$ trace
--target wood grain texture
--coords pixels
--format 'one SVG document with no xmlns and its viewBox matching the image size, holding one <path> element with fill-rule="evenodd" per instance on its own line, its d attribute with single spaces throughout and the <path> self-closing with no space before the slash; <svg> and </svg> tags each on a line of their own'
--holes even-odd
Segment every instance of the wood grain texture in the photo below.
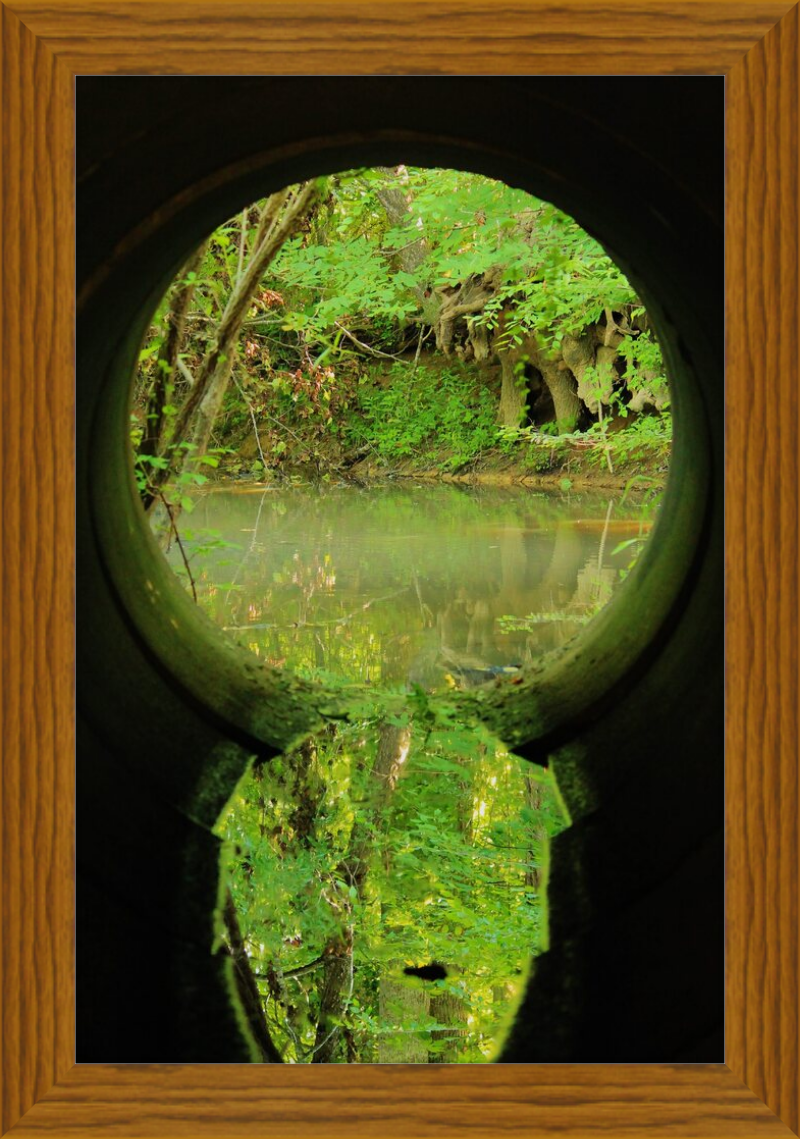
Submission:
<svg viewBox="0 0 800 1139">
<path fill-rule="evenodd" d="M 71 98 L 69 76 L 42 44 L 6 11 L 2 12 L 2 305 L 0 309 L 0 360 L 2 364 L 2 667 L 2 792 L 0 802 L 2 869 L 2 1024 L 3 1131 L 48 1090 L 72 1063 L 74 1030 L 72 1002 L 74 898 L 73 821 L 74 788 L 73 645 L 73 502 L 72 294 L 73 290 Z"/>
<path fill-rule="evenodd" d="M 800 1127 L 798 1096 L 798 905 L 796 881 L 800 849 L 798 830 L 798 464 L 798 373 L 800 313 L 798 221 L 798 119 L 799 101 L 798 12 L 797 7 L 729 75 L 728 262 L 727 550 L 728 632 L 727 745 L 728 909 L 727 1060 L 740 1077 L 796 1132 Z M 756 337 L 736 333 L 741 321 L 764 330 Z"/>
<path fill-rule="evenodd" d="M 484 1139 L 561 1134 L 654 1135 L 692 1137 L 789 1137 L 792 1133 L 724 1066 L 598 1066 L 568 1065 L 483 1067 L 447 1066 L 436 1072 L 421 1066 L 308 1068 L 156 1066 L 120 1067 L 80 1065 L 24 1118 L 14 1135 L 72 1134 L 72 1119 L 80 1122 L 79 1135 L 157 1137 L 168 1135 L 232 1139 L 257 1135 L 263 1139 L 378 1139 Z M 86 1102 L 93 1104 L 87 1120 Z"/>
<path fill-rule="evenodd" d="M 37 0 L 12 0 L 11 8 L 74 71 L 82 73 L 269 74 L 459 74 L 494 75 L 535 74 L 718 74 L 726 72 L 792 7 L 788 0 L 679 0 L 670 6 L 639 0 L 577 0 L 571 3 L 524 0 L 499 4 L 465 4 L 460 0 L 416 0 L 395 4 L 376 4 L 370 0 L 313 0 L 303 3 L 278 0 L 244 3 L 137 0 L 116 3 L 72 2 L 43 4 Z"/>
<path fill-rule="evenodd" d="M 2 10 L 2 499 L 2 860 L 3 1134 L 27 1111 L 14 1133 L 62 1135 L 483 1136 L 542 1134 L 786 1135 L 798 1131 L 797 1040 L 797 604 L 798 462 L 797 9 L 742 61 L 743 54 L 790 8 L 788 4 L 590 4 L 474 6 L 412 3 L 379 9 L 351 3 L 242 5 L 69 3 L 48 5 L 13 2 L 29 32 L 7 8 Z M 729 843 L 728 1067 L 616 1067 L 314 1070 L 169 1066 L 73 1068 L 72 821 L 72 324 L 71 73 L 172 72 L 261 73 L 617 73 L 730 72 L 728 513 L 729 561 L 728 813 Z"/>
</svg>

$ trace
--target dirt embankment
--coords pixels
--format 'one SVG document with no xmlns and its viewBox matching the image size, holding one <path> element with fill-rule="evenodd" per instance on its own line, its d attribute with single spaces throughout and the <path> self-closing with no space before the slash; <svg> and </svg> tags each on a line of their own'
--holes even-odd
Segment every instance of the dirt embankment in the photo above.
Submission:
<svg viewBox="0 0 800 1139">
<path fill-rule="evenodd" d="M 581 461 L 565 463 L 545 471 L 536 471 L 508 456 L 490 455 L 461 469 L 449 470 L 424 460 L 404 459 L 392 464 L 365 458 L 348 465 L 286 462 L 265 472 L 261 469 L 251 469 L 249 464 L 224 464 L 220 474 L 251 477 L 267 481 L 291 478 L 314 482 L 322 478 L 367 483 L 392 479 L 485 486 L 522 486 L 547 489 L 596 489 L 623 490 L 633 482 L 655 489 L 666 485 L 667 469 L 663 462 L 640 461 L 617 466 L 612 473 L 606 467 Z"/>
<path fill-rule="evenodd" d="M 391 466 L 365 459 L 358 461 L 346 470 L 337 472 L 339 477 L 367 482 L 378 479 L 393 478 L 437 482 L 494 486 L 509 486 L 518 485 L 531 487 L 573 489 L 595 488 L 600 489 L 624 489 L 633 480 L 655 487 L 665 485 L 667 472 L 665 465 L 643 461 L 621 465 L 611 472 L 607 468 L 585 462 L 568 462 L 545 471 L 536 471 L 508 456 L 496 455 L 468 465 L 463 469 L 449 471 L 439 466 L 411 459 L 403 460 Z"/>
</svg>

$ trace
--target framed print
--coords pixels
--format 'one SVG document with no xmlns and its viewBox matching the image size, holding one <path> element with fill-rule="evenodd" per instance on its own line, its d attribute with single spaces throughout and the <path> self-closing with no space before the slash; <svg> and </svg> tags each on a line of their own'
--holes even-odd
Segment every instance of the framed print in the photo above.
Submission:
<svg viewBox="0 0 800 1139">
<path fill-rule="evenodd" d="M 2 7 L 3 241 L 3 1131 L 135 1135 L 424 1136 L 653 1131 L 681 1135 L 797 1135 L 797 412 L 797 9 L 784 4 L 694 2 L 656 10 L 577 3 L 512 9 L 417 3 L 386 13 L 363 4 L 96 4 L 53 9 L 22 0 Z M 540 959 L 502 1064 L 318 1066 L 250 1063 L 241 1003 L 229 999 L 224 962 L 212 953 L 219 850 L 210 830 L 250 756 L 271 757 L 313 725 L 328 695 L 251 671 L 196 623 L 137 533 L 120 443 L 128 418 L 126 380 L 140 343 L 141 322 L 200 236 L 258 193 L 339 168 L 401 161 L 405 152 L 418 164 L 458 164 L 554 196 L 636 269 L 658 304 L 679 406 L 681 442 L 657 549 L 640 579 L 636 629 L 611 614 L 573 658 L 513 699 L 519 753 L 535 762 L 554 756 L 573 825 L 557 840 L 550 877 L 550 946 Z M 722 82 L 725 96 L 725 391 L 723 395 L 721 191 L 712 174 L 722 157 Z M 723 825 L 726 896 L 724 1054 L 721 988 Z M 80 936 L 76 1038 L 74 932 Z M 722 814 L 723 677 L 726 785 Z M 73 709 L 76 623 L 79 704 Z M 73 842 L 76 801 L 80 816 L 77 868 Z M 79 383 L 73 386 L 76 311 Z M 77 619 L 72 609 L 77 547 Z"/>
</svg>

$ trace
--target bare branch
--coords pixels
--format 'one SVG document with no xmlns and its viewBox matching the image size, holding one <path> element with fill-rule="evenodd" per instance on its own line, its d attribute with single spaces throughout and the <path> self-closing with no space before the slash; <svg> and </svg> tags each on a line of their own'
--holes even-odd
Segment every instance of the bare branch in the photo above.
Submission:
<svg viewBox="0 0 800 1139">
<path fill-rule="evenodd" d="M 194 295 L 196 282 L 193 276 L 202 263 L 208 244 L 206 240 L 195 251 L 187 261 L 180 272 L 178 282 L 174 287 L 167 315 L 167 334 L 159 352 L 153 386 L 147 402 L 144 431 L 137 450 L 138 455 L 156 455 L 160 453 L 164 426 L 164 411 L 169 380 L 181 363 L 179 357 L 184 344 L 189 307 Z"/>
<path fill-rule="evenodd" d="M 339 328 L 344 335 L 361 349 L 374 357 L 396 360 L 403 358 L 401 356 L 385 353 L 379 350 L 374 349 L 360 341 L 342 325 L 338 322 L 334 322 L 335 327 Z"/>
</svg>

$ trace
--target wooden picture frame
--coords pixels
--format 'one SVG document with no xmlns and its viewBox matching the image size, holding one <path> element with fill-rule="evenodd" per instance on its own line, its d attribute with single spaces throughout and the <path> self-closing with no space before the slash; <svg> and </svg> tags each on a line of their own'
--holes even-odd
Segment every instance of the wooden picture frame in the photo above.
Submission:
<svg viewBox="0 0 800 1139">
<path fill-rule="evenodd" d="M 39 0 L 15 0 L 2 8 L 2 551 L 2 1017 L 2 1134 L 174 1136 L 472 1136 L 616 1133 L 682 1136 L 778 1136 L 798 1133 L 798 657 L 797 370 L 798 348 L 798 9 L 781 0 L 687 0 L 643 6 L 623 0 L 612 11 L 593 0 L 511 7 L 417 0 L 382 11 L 361 0 L 235 3 L 88 0 L 49 6 Z M 727 898 L 727 1020 L 725 1065 L 551 1065 L 419 1069 L 74 1065 L 73 458 L 73 81 L 76 74 L 351 74 L 384 73 L 613 74 L 623 70 L 643 74 L 726 74 L 728 107 L 727 234 L 728 465 Z"/>
</svg>

